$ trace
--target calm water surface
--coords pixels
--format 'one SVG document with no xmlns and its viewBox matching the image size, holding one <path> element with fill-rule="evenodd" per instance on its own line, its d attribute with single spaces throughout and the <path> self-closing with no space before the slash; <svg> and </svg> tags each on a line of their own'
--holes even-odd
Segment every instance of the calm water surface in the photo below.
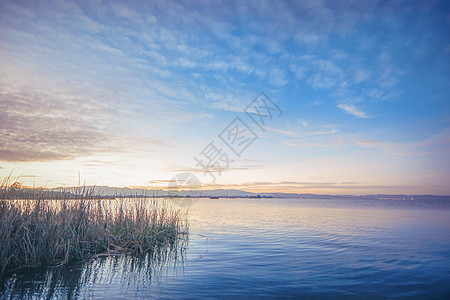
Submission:
<svg viewBox="0 0 450 300">
<path fill-rule="evenodd" d="M 2 282 L 0 298 L 97 298 L 102 299 L 195 298 L 209 297 L 218 298 L 276 297 L 293 298 L 375 298 L 417 298 L 441 299 L 450 297 L 450 201 L 334 200 L 290 199 L 222 199 L 216 200 L 200 199 L 189 210 L 191 233 L 188 247 L 183 256 L 160 263 L 127 257 L 100 259 L 69 268 L 9 274 Z"/>
</svg>

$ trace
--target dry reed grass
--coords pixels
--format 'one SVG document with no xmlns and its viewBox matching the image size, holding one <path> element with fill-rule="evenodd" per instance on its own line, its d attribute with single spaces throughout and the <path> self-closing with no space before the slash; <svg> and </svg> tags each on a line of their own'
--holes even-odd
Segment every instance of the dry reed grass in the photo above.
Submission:
<svg viewBox="0 0 450 300">
<path fill-rule="evenodd" d="M 171 209 L 165 201 L 146 198 L 108 199 L 95 199 L 92 190 L 80 188 L 74 199 L 44 199 L 49 195 L 36 193 L 34 199 L 17 199 L 13 194 L 19 190 L 20 185 L 16 180 L 13 184 L 9 177 L 0 182 L 0 274 L 7 270 L 25 267 L 30 267 L 63 265 L 75 261 L 83 260 L 98 256 L 124 254 L 137 255 L 149 253 L 153 255 L 178 247 L 182 241 L 186 241 L 189 229 L 185 214 Z"/>
</svg>

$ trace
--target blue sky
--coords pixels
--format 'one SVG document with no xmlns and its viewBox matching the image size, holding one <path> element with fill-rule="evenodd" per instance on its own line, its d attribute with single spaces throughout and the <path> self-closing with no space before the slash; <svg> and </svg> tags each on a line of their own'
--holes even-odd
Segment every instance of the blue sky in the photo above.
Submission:
<svg viewBox="0 0 450 300">
<path fill-rule="evenodd" d="M 164 187 L 177 172 L 193 172 L 206 188 L 237 188 L 252 191 L 273 191 L 354 194 L 381 193 L 450 194 L 450 98 L 450 5 L 444 1 L 148 1 L 2 1 L 0 7 L 0 176 L 6 176 L 12 171 L 29 185 L 64 186 L 78 184 L 78 171 L 84 183 L 100 185 Z M 238 157 L 217 137 L 236 117 L 240 117 L 259 137 Z M 243 110 L 262 91 L 276 103 L 284 113 L 269 120 L 264 131 L 255 127 Z M 230 159 L 228 168 L 214 171 L 215 181 L 194 160 L 212 140 Z"/>
</svg>

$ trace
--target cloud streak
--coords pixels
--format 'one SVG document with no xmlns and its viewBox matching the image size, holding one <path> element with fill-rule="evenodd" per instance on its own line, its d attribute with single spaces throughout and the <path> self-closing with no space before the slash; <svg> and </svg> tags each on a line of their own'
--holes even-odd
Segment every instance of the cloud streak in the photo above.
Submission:
<svg viewBox="0 0 450 300">
<path fill-rule="evenodd" d="M 394 191 L 400 189 L 411 188 L 411 186 L 403 185 L 402 186 L 396 185 L 385 185 L 367 184 L 359 182 L 314 182 L 292 181 L 280 181 L 278 182 L 247 182 L 239 184 L 206 184 L 204 189 L 238 189 L 247 191 L 262 192 L 272 191 L 279 192 L 286 192 L 309 193 L 312 191 L 316 191 L 319 193 L 323 193 L 323 191 L 335 190 L 341 193 L 342 191 L 352 193 L 358 191 L 373 190 L 371 191 L 381 190 Z"/>
<path fill-rule="evenodd" d="M 359 118 L 368 118 L 368 117 L 365 112 L 364 112 L 360 110 L 355 106 L 351 104 L 339 104 L 338 107 L 339 108 L 343 110 L 347 113 L 355 116 Z"/>
<path fill-rule="evenodd" d="M 28 90 L 23 86 L 19 90 L 0 93 L 0 160 L 7 161 L 41 161 L 63 159 L 70 159 L 82 155 L 105 150 L 105 144 L 108 140 L 107 136 L 100 125 L 109 126 L 103 122 L 98 122 L 105 112 L 87 106 L 75 99 L 65 99 L 61 101 L 58 97 L 65 97 L 61 95 L 53 95 L 39 90 Z"/>
</svg>

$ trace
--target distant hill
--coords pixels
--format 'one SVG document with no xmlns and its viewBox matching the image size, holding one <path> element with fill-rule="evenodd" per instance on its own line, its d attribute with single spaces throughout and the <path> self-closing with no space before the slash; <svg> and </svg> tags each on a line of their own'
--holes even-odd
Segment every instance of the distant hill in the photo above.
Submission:
<svg viewBox="0 0 450 300">
<path fill-rule="evenodd" d="M 174 191 L 170 191 L 159 189 L 153 189 L 131 188 L 125 187 L 121 188 L 117 187 L 101 186 L 88 186 L 84 189 L 92 189 L 93 193 L 96 195 L 108 197 L 113 196 L 135 196 L 158 197 L 163 197 L 172 196 L 176 197 L 197 196 L 205 197 L 240 198 L 256 198 L 260 197 L 265 198 L 269 197 L 274 198 L 293 198 L 316 199 L 371 199 L 394 200 L 409 200 L 414 199 L 419 200 L 446 199 L 450 200 L 450 196 L 422 195 L 408 195 L 404 194 L 400 195 L 376 194 L 370 195 L 326 195 L 306 193 L 256 193 L 233 189 L 220 189 L 197 191 L 193 192 L 188 190 Z M 74 187 L 65 188 L 59 187 L 48 190 L 56 192 L 67 192 L 74 193 L 80 188 Z"/>
<path fill-rule="evenodd" d="M 117 197 L 202 197 L 225 198 L 280 198 L 303 199 L 356 199 L 379 200 L 446 200 L 450 201 L 450 195 L 408 195 L 404 194 L 398 195 L 381 194 L 365 195 L 329 195 L 305 193 L 256 193 L 234 189 L 228 189 L 200 190 L 192 191 L 190 190 L 170 191 L 159 189 L 151 189 L 120 187 L 98 186 L 68 187 L 48 188 L 30 188 L 18 186 L 12 186 L 7 189 L 0 190 L 0 199 L 6 199 L 11 198 L 20 199 L 33 199 L 78 198 L 84 195 L 88 197 L 112 198 Z"/>
</svg>

